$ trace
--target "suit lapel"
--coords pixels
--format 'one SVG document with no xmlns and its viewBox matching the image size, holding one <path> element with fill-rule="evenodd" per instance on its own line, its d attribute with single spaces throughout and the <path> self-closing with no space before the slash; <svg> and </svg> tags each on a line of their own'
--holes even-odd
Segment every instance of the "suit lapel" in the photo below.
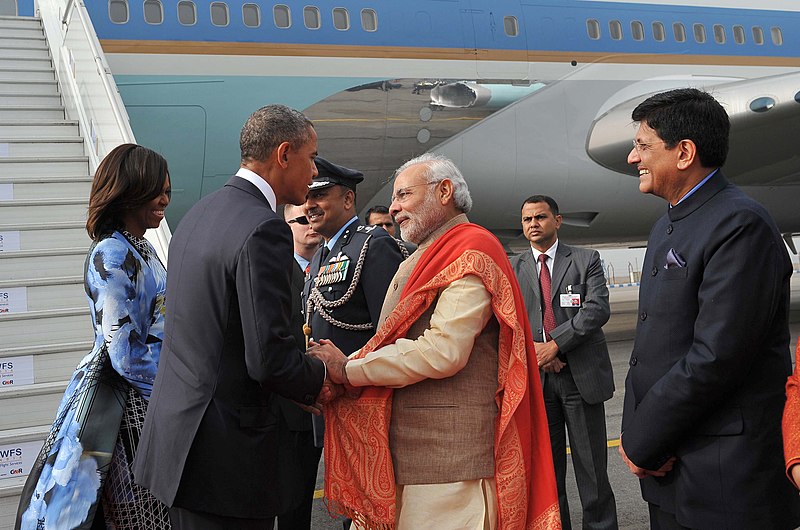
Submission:
<svg viewBox="0 0 800 530">
<path fill-rule="evenodd" d="M 537 307 L 540 302 L 540 290 L 538 274 L 536 269 L 537 265 L 533 258 L 532 252 L 528 249 L 520 256 L 520 266 L 523 273 L 523 279 L 527 285 L 523 286 L 522 290 L 524 295 L 531 298 L 531 302 L 538 304 L 531 307 Z"/>
<path fill-rule="evenodd" d="M 571 248 L 563 243 L 559 242 L 554 263 L 551 286 L 551 290 L 553 307 L 557 307 L 555 303 L 556 297 L 561 290 L 561 284 L 563 281 L 566 273 L 572 263 Z"/>
</svg>

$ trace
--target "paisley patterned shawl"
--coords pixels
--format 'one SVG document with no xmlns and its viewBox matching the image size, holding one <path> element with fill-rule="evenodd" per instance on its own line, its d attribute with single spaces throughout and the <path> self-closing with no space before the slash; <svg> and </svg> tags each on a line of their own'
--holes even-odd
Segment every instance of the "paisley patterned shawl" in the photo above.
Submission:
<svg viewBox="0 0 800 530">
<path fill-rule="evenodd" d="M 495 472 L 500 530 L 561 529 L 548 430 L 532 337 L 518 283 L 505 253 L 496 238 L 484 228 L 465 222 L 450 229 L 427 249 L 412 272 L 399 303 L 356 357 L 360 358 L 404 336 L 409 328 L 433 302 L 440 289 L 469 274 L 479 276 L 492 296 L 492 310 L 500 325 L 498 385 L 496 397 L 499 412 L 495 432 Z M 330 511 L 352 518 L 368 529 L 393 529 L 396 517 L 395 482 L 389 445 L 389 428 L 393 390 L 381 387 L 366 387 L 358 399 L 340 398 L 325 409 L 326 432 L 325 443 L 325 493 Z"/>
</svg>

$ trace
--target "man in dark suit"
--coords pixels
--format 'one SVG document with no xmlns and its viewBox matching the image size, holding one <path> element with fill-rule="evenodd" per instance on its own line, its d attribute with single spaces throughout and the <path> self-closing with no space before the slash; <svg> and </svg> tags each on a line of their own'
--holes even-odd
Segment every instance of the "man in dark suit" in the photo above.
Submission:
<svg viewBox="0 0 800 530">
<path fill-rule="evenodd" d="M 658 196 L 669 202 L 669 210 L 654 224 L 648 242 L 639 297 L 639 318 L 626 386 L 620 455 L 640 481 L 643 497 L 649 504 L 651 528 L 794 529 L 798 523 L 798 496 L 784 475 L 780 426 L 785 397 L 784 386 L 791 367 L 788 324 L 790 261 L 778 229 L 764 208 L 728 181 L 720 171 L 728 152 L 729 119 L 723 107 L 709 94 L 695 89 L 677 89 L 650 97 L 634 109 L 632 119 L 639 124 L 628 162 L 638 168 L 640 191 Z"/>
<path fill-rule="evenodd" d="M 297 343 L 290 329 L 292 242 L 289 226 L 274 212 L 277 204 L 303 202 L 310 181 L 315 174 L 316 135 L 312 123 L 297 111 L 274 104 L 258 110 L 245 122 L 240 139 L 242 167 L 223 188 L 201 200 L 185 215 L 171 241 L 168 268 L 166 331 L 162 355 L 140 442 L 134 470 L 137 481 L 169 506 L 174 528 L 231 529 L 271 528 L 274 516 L 296 505 L 296 491 L 284 488 L 281 463 L 281 437 L 287 431 L 271 407 L 273 392 L 302 403 L 313 404 L 325 380 L 325 365 L 303 354 L 303 345 Z"/>
<path fill-rule="evenodd" d="M 566 429 L 569 433 L 570 449 L 583 512 L 583 528 L 614 529 L 618 528 L 615 501 L 607 473 L 607 441 L 604 402 L 612 397 L 614 390 L 613 375 L 607 346 L 602 327 L 609 319 L 610 312 L 607 287 L 598 252 L 567 245 L 557 240 L 561 219 L 556 201 L 549 196 L 535 195 L 525 200 L 521 210 L 523 232 L 532 247 L 512 259 L 511 263 L 520 284 L 533 333 L 550 433 L 562 525 L 565 530 L 571 528 L 565 480 L 566 474 Z"/>
</svg>

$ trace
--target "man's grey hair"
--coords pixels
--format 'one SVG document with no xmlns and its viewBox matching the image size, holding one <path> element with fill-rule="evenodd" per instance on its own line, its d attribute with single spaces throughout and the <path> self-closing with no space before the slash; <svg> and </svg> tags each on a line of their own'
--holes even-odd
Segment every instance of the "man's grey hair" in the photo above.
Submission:
<svg viewBox="0 0 800 530">
<path fill-rule="evenodd" d="M 283 142 L 288 142 L 293 149 L 298 149 L 311 140 L 311 131 L 314 125 L 305 115 L 298 111 L 283 105 L 268 105 L 259 109 L 252 114 L 242 128 L 240 139 L 241 162 L 265 161 L 275 149 Z"/>
<path fill-rule="evenodd" d="M 453 191 L 454 204 L 461 212 L 468 213 L 472 207 L 472 199 L 466 182 L 461 172 L 455 164 L 448 158 L 442 155 L 431 153 L 425 153 L 406 162 L 395 172 L 395 177 L 409 167 L 420 164 L 424 164 L 426 168 L 422 175 L 428 183 L 437 183 L 449 178 L 453 183 L 454 193 Z"/>
</svg>

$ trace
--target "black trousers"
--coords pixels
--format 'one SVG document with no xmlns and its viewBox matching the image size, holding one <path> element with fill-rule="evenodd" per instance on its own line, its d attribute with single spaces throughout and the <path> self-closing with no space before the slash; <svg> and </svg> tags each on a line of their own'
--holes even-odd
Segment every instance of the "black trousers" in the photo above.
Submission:
<svg viewBox="0 0 800 530">
<path fill-rule="evenodd" d="M 648 506 L 650 518 L 650 526 L 651 530 L 691 530 L 689 527 L 685 527 L 678 523 L 675 514 L 662 510 L 659 506 L 648 502 Z"/>
<path fill-rule="evenodd" d="M 199 512 L 177 507 L 172 507 L 169 511 L 170 519 L 173 530 L 273 530 L 275 518 L 259 519 L 248 519 L 220 516 L 203 512 Z"/>
<path fill-rule="evenodd" d="M 322 451 L 321 447 L 314 447 L 313 430 L 292 432 L 296 438 L 296 449 L 301 466 L 299 480 L 303 481 L 303 499 L 297 508 L 277 517 L 278 525 L 278 530 L 311 530 L 311 512 L 316 483 L 317 472 Z"/>
</svg>

